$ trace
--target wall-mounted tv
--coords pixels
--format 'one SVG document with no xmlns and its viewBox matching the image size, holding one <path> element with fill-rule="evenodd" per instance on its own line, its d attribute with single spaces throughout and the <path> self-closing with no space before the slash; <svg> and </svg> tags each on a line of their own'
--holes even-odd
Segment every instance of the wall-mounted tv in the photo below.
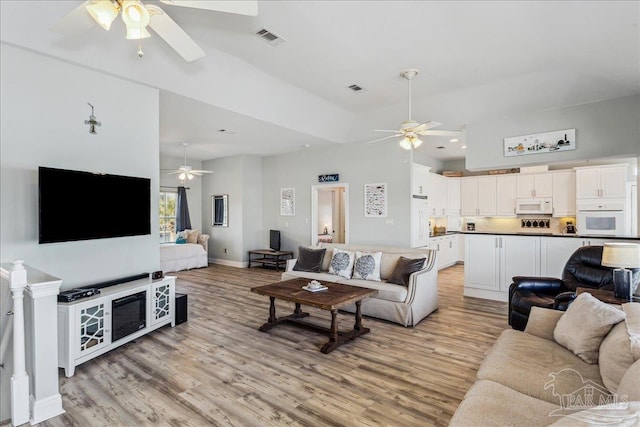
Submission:
<svg viewBox="0 0 640 427">
<path fill-rule="evenodd" d="M 95 173 L 91 172 L 39 167 L 39 243 L 49 243 L 118 237 L 141 235 L 151 234 L 150 214 L 151 210 L 151 179 L 145 178 Z"/>
</svg>

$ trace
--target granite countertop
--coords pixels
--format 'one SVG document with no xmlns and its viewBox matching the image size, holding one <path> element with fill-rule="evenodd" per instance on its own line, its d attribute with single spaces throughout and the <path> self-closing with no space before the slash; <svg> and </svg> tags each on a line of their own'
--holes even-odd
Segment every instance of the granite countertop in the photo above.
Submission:
<svg viewBox="0 0 640 427">
<path fill-rule="evenodd" d="M 477 231 L 462 231 L 459 233 L 466 234 L 493 235 L 520 235 L 529 236 L 552 237 L 567 237 L 582 238 L 605 239 L 630 240 L 640 240 L 640 236 L 618 236 L 594 235 L 572 234 L 553 232 L 538 232 L 534 231 L 530 232 L 522 232 L 524 231 L 516 232 L 499 232 Z"/>
</svg>

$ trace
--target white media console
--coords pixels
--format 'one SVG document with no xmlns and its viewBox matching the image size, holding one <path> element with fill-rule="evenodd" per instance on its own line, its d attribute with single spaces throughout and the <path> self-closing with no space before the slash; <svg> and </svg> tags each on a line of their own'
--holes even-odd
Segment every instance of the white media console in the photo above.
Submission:
<svg viewBox="0 0 640 427">
<path fill-rule="evenodd" d="M 65 369 L 65 374 L 68 378 L 74 375 L 75 367 L 94 358 L 163 326 L 169 324 L 175 327 L 175 276 L 166 276 L 160 280 L 140 279 L 100 289 L 100 294 L 68 303 L 58 302 L 58 366 Z"/>
</svg>

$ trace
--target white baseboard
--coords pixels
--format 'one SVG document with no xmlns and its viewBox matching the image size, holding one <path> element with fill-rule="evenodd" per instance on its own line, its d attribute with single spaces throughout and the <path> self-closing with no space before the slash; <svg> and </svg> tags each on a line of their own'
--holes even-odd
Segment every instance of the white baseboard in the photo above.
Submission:
<svg viewBox="0 0 640 427">
<path fill-rule="evenodd" d="M 464 287 L 464 296 L 486 299 L 491 300 L 507 302 L 508 300 L 508 292 L 504 292 L 488 290 L 466 287 Z"/>
<path fill-rule="evenodd" d="M 209 258 L 208 260 L 210 263 L 217 264 L 234 267 L 241 268 L 247 268 L 248 264 L 248 260 L 247 262 L 243 261 L 232 261 L 223 259 Z"/>
<path fill-rule="evenodd" d="M 31 414 L 30 424 L 33 425 L 65 413 L 65 411 L 62 406 L 62 400 L 60 394 L 57 393 L 50 396 L 39 400 L 35 400 L 33 395 L 30 396 L 31 404 Z"/>
</svg>

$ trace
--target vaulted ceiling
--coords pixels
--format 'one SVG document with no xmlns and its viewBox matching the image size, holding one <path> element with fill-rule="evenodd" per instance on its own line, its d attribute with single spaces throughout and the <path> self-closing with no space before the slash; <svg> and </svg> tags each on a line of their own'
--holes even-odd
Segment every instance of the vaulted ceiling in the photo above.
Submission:
<svg viewBox="0 0 640 427">
<path fill-rule="evenodd" d="M 406 68 L 421 69 L 413 83 L 412 119 L 421 122 L 432 120 L 443 123 L 438 129 L 461 129 L 476 122 L 513 113 L 544 110 L 640 93 L 640 2 L 632 1 L 258 1 L 259 13 L 254 17 L 176 7 L 152 1 L 168 13 L 206 52 L 206 57 L 188 64 L 155 34 L 143 42 L 145 57 L 137 58 L 138 42 L 125 40 L 123 23 L 117 19 L 108 33 L 97 26 L 81 37 L 64 37 L 48 30 L 82 1 L 1 1 L 0 8 L 2 41 L 160 89 L 161 153 L 181 157 L 183 140 L 190 143 L 189 158 L 204 160 L 238 154 L 270 155 L 303 149 L 303 145 L 318 146 L 340 143 L 363 143 L 382 136 L 371 129 L 396 129 L 407 118 L 407 82 L 398 75 Z M 448 137 L 426 137 L 421 149 L 439 159 L 464 157 L 463 144 L 482 141 L 450 142 Z M 287 41 L 274 47 L 254 35 L 264 27 Z M 354 83 L 365 89 L 357 93 L 346 88 Z"/>
</svg>

